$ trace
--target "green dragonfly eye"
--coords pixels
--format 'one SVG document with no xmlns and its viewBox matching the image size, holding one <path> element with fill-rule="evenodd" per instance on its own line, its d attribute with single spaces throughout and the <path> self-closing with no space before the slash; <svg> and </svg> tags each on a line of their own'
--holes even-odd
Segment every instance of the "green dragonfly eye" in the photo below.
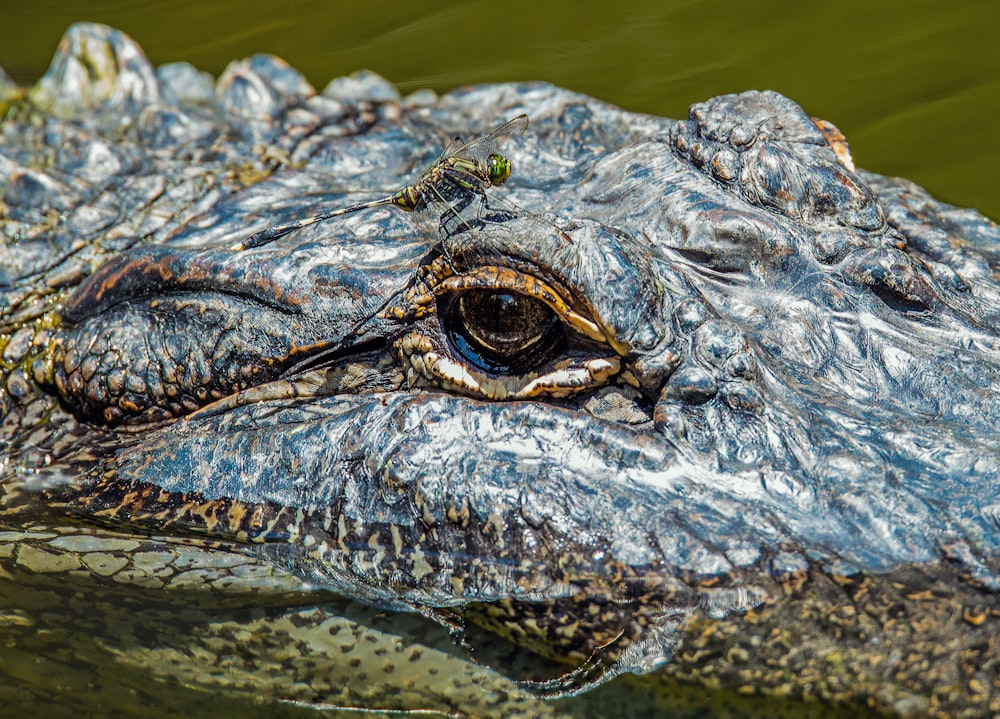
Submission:
<svg viewBox="0 0 1000 719">
<path fill-rule="evenodd" d="M 487 158 L 487 172 L 489 181 L 491 185 L 500 185 L 504 184 L 511 174 L 511 162 L 505 157 L 498 153 L 490 153 Z"/>
</svg>

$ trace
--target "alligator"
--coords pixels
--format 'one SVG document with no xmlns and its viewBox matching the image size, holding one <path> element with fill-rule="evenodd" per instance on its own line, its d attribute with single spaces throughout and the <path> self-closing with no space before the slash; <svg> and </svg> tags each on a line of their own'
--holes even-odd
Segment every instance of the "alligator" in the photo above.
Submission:
<svg viewBox="0 0 1000 719">
<path fill-rule="evenodd" d="M 334 81 L 320 94 L 281 59 L 262 55 L 231 64 L 217 80 L 183 63 L 154 68 L 127 35 L 85 23 L 69 29 L 46 76 L 27 91 L 0 76 L 0 243 L 0 471 L 0 571 L 7 641 L 2 697 L 19 708 L 85 695 L 123 711 L 143 696 L 149 717 L 157 706 L 273 710 L 415 711 L 453 716 L 645 715 L 686 706 L 736 715 L 815 711 L 928 717 L 999 714 L 1000 467 L 994 429 L 1000 419 L 1000 229 L 985 216 L 939 202 L 913 183 L 856 169 L 842 133 L 771 90 L 718 97 L 693 106 L 686 121 L 641 115 L 544 83 L 497 84 L 405 97 L 368 71 Z M 233 249 L 255 233 L 374 199 L 420 175 L 455 134 L 468 139 L 524 112 L 529 130 L 504 143 L 513 174 L 458 222 L 384 205 L 301 226 L 262 246 Z M 8 668 L 29 657 L 63 678 L 85 664 L 84 679 L 41 680 Z M 101 656 L 141 674 L 113 678 Z"/>
</svg>

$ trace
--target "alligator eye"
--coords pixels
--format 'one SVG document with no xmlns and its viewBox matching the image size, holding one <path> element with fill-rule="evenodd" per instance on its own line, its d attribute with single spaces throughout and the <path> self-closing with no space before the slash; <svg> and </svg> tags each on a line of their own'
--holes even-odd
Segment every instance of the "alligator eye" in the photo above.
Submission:
<svg viewBox="0 0 1000 719">
<path fill-rule="evenodd" d="M 456 350 L 470 363 L 483 370 L 507 374 L 522 374 L 545 360 L 559 347 L 565 338 L 563 326 L 554 312 L 541 301 L 521 293 L 488 289 L 476 289 L 461 292 L 442 315 L 443 326 Z"/>
</svg>

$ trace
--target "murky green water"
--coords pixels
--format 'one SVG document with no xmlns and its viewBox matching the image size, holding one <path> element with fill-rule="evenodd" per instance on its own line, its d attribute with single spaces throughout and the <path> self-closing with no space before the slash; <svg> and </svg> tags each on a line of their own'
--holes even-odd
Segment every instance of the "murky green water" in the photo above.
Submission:
<svg viewBox="0 0 1000 719">
<path fill-rule="evenodd" d="M 230 60 L 261 51 L 277 53 L 304 72 L 319 89 L 331 78 L 365 67 L 381 73 L 407 91 L 429 87 L 441 92 L 476 81 L 547 80 L 640 111 L 682 117 L 690 104 L 720 93 L 768 87 L 786 93 L 813 114 L 835 122 L 848 136 L 860 167 L 913 179 L 943 199 L 1000 217 L 995 168 L 1000 161 L 996 119 L 1000 106 L 1000 43 L 996 43 L 1000 3 L 975 1 L 958 6 L 922 0 L 820 4 L 690 2 L 622 4 L 598 2 L 548 3 L 543 17 L 534 2 L 369 4 L 241 2 L 193 3 L 188 0 L 124 5 L 104 0 L 87 5 L 4 3 L 0 66 L 25 85 L 44 72 L 60 35 L 72 21 L 91 20 L 111 24 L 133 35 L 155 63 L 184 60 L 217 74 Z M 373 677 L 351 677 L 352 663 L 337 663 L 337 639 L 320 652 L 331 665 L 302 671 L 314 678 L 327 675 L 326 686 L 299 687 L 288 672 L 299 670 L 295 632 L 318 621 L 330 637 L 354 632 L 390 655 L 425 641 L 437 647 L 442 667 L 459 666 L 441 629 L 408 617 L 399 642 L 382 639 L 387 618 L 353 606 L 342 623 L 317 613 L 313 599 L 300 597 L 301 609 L 284 610 L 278 625 L 269 606 L 285 607 L 279 599 L 247 598 L 245 606 L 204 593 L 170 594 L 162 605 L 150 604 L 150 593 L 92 579 L 76 585 L 56 578 L 32 583 L 4 582 L 0 587 L 0 665 L 11 682 L 0 683 L 0 706 L 39 707 L 39 716 L 305 716 L 314 709 L 268 704 L 269 691 L 286 697 L 337 696 L 336 684 L 372 685 Z M 586 697 L 559 705 L 557 710 L 581 716 L 606 715 L 641 696 L 652 711 L 667 705 L 635 683 L 619 682 Z M 455 706 L 423 704 L 441 716 L 460 709 L 462 687 L 456 687 Z M 240 657 L 217 652 L 235 642 L 246 649 Z M 170 610 L 176 596 L 191 604 L 183 615 Z M 724 716 L 728 710 L 709 701 L 698 709 Z M 259 626 L 286 634 L 257 637 L 249 628 Z M 203 676 L 172 671 L 176 667 L 206 667 Z M 27 566 L 12 549 L 7 568 Z M 363 705 L 357 694 L 344 694 L 343 705 Z M 488 675 L 469 680 L 487 692 Z M 791 709 L 792 715 L 810 716 L 817 708 Z M 776 707 L 763 705 L 759 712 L 772 716 Z"/>
<path fill-rule="evenodd" d="M 768 87 L 790 96 L 811 113 L 834 122 L 847 134 L 859 167 L 914 180 L 948 202 L 974 206 L 994 218 L 1000 218 L 998 117 L 1000 113 L 1000 4 L 989 0 L 945 4 L 936 0 L 845 0 L 835 3 L 737 2 L 713 0 L 650 1 L 624 4 L 598 1 L 538 3 L 531 0 L 452 2 L 413 0 L 407 3 L 312 2 L 301 0 L 279 3 L 256 0 L 204 3 L 181 0 L 124 3 L 100 0 L 83 5 L 66 1 L 51 3 L 4 2 L 0 17 L 0 66 L 20 82 L 30 82 L 44 71 L 61 34 L 73 20 L 105 21 L 131 34 L 156 63 L 185 59 L 217 75 L 229 60 L 269 51 L 293 63 L 320 88 L 330 79 L 363 67 L 378 71 L 406 91 L 426 87 L 441 91 L 476 82 L 535 79 L 550 81 L 633 109 L 676 117 L 684 115 L 690 104 L 721 93 Z"/>
</svg>

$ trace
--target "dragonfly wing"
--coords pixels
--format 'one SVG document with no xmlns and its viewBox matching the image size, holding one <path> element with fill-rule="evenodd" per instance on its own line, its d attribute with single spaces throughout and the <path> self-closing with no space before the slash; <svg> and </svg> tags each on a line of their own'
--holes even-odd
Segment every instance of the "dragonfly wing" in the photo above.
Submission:
<svg viewBox="0 0 1000 719">
<path fill-rule="evenodd" d="M 460 137 L 456 136 L 444 149 L 432 165 L 432 167 L 436 165 L 446 158 L 454 155 L 466 146 L 462 141 Z"/>
<path fill-rule="evenodd" d="M 427 191 L 432 195 L 430 199 L 432 203 L 444 209 L 438 218 L 439 229 L 445 237 L 449 237 L 460 229 L 471 230 L 472 224 L 478 220 L 486 204 L 485 195 L 478 185 L 471 188 L 456 183 L 453 178 L 448 178 L 447 182 L 429 186 Z"/>
<path fill-rule="evenodd" d="M 528 126 L 528 118 L 527 114 L 521 114 L 504 123 L 485 134 L 454 150 L 451 154 L 471 158 L 485 164 L 488 155 L 492 153 L 510 136 L 514 134 L 522 134 Z"/>
</svg>

